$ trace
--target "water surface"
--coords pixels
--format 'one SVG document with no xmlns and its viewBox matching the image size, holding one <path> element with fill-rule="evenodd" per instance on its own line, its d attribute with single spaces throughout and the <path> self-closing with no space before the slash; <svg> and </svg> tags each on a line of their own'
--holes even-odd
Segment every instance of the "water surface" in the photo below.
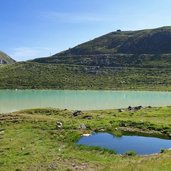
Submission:
<svg viewBox="0 0 171 171">
<path fill-rule="evenodd" d="M 139 105 L 146 106 L 171 106 L 171 92 L 159 92 L 137 91 L 102 91 L 104 90 L 98 91 L 90 91 L 68 90 L 17 90 L 19 91 L 11 90 L 0 90 L 0 113 L 11 112 L 24 109 L 37 108 L 43 108 L 47 107 L 60 108 L 64 109 L 64 108 L 76 110 L 110 109 L 117 108 L 124 108 L 130 106 L 128 105 L 135 106 Z"/>
<path fill-rule="evenodd" d="M 123 154 L 126 152 L 131 151 L 135 151 L 137 154 L 142 155 L 146 155 L 150 154 L 159 153 L 161 149 L 167 149 L 171 148 L 171 139 L 163 139 L 154 137 L 136 136 L 138 135 L 131 136 L 133 135 L 126 135 L 119 137 L 115 137 L 117 136 L 107 133 L 95 133 L 88 137 L 81 137 L 79 141 L 76 143 L 78 144 L 90 146 L 97 146 L 108 149 L 113 150 L 119 154 Z"/>
</svg>

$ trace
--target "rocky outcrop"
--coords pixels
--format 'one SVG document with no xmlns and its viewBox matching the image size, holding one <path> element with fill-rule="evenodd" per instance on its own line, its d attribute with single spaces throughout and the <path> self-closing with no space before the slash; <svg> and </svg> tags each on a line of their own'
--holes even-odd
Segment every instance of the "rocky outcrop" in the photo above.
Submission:
<svg viewBox="0 0 171 171">
<path fill-rule="evenodd" d="M 0 64 L 10 64 L 15 63 L 15 60 L 14 60 L 6 54 L 4 52 L 0 51 Z"/>
</svg>

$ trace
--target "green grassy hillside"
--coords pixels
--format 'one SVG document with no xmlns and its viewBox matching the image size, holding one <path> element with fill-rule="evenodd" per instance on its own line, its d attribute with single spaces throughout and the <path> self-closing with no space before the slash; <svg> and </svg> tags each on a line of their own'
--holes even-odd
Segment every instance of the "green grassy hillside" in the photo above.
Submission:
<svg viewBox="0 0 171 171">
<path fill-rule="evenodd" d="M 145 68 L 123 67 L 102 67 L 79 65 L 73 65 L 51 64 L 42 64 L 29 62 L 25 63 L 18 63 L 10 65 L 4 65 L 0 67 L 0 89 L 14 89 L 19 88 L 30 89 L 45 89 L 49 88 L 54 89 L 100 89 L 127 90 L 166 90 L 171 91 L 171 68 Z"/>
<path fill-rule="evenodd" d="M 161 27 L 163 28 L 134 31 L 119 31 L 113 32 L 77 46 L 73 48 L 46 58 L 39 58 L 29 62 L 5 66 L 0 68 L 0 88 L 35 88 L 42 89 L 46 88 L 61 89 L 112 89 L 116 90 L 120 89 L 139 90 L 171 90 L 171 27 Z"/>
<path fill-rule="evenodd" d="M 113 67 L 117 66 L 150 67 L 158 67 L 171 66 L 171 27 L 162 27 L 162 28 L 134 31 L 118 31 L 110 33 L 95 39 L 79 45 L 75 47 L 65 51 L 46 58 L 39 58 L 34 60 L 35 62 L 46 63 L 61 63 L 85 65 L 108 66 L 113 66 Z"/>
<path fill-rule="evenodd" d="M 11 64 L 15 62 L 15 60 L 14 60 L 6 54 L 4 52 L 0 51 L 0 64 Z"/>
</svg>

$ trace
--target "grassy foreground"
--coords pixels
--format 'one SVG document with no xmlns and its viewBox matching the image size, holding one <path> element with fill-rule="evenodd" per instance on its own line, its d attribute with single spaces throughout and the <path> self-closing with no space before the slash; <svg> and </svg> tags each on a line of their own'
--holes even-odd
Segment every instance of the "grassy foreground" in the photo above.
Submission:
<svg viewBox="0 0 171 171">
<path fill-rule="evenodd" d="M 14 170 L 19 171 L 26 170 L 31 171 L 42 170 L 40 171 L 49 170 L 103 170 L 110 171 L 108 170 L 139 171 L 167 171 L 171 170 L 171 151 L 165 151 L 162 153 L 156 155 L 144 156 L 135 156 L 117 155 L 107 150 L 95 148 L 79 146 L 75 145 L 76 140 L 84 133 L 90 133 L 93 131 L 99 131 L 101 130 L 121 134 L 121 130 L 127 130 L 135 132 L 144 132 L 154 134 L 168 135 L 171 134 L 171 107 L 153 108 L 148 107 L 137 111 L 133 110 L 132 111 L 124 110 L 125 111 L 113 110 L 83 111 L 77 116 L 73 116 L 73 111 L 52 109 L 37 109 L 27 110 L 10 114 L 0 114 L 0 170 L 5 171 L 10 171 Z M 56 129 L 56 123 L 58 120 L 62 120 L 63 126 L 61 129 Z M 79 128 L 80 124 L 86 124 L 87 129 L 83 130 Z"/>
</svg>

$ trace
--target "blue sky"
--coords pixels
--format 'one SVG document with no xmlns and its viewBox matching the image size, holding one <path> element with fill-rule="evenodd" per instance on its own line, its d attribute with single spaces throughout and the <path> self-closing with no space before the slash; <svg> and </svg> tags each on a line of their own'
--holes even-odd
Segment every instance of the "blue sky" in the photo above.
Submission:
<svg viewBox="0 0 171 171">
<path fill-rule="evenodd" d="M 48 56 L 72 47 L 81 43 L 115 30 L 119 29 L 126 30 L 132 30 L 148 28 L 152 28 L 171 25 L 171 0 L 0 0 L 0 49 L 8 54 L 15 59 L 19 61 L 31 59 L 38 57 Z"/>
</svg>

